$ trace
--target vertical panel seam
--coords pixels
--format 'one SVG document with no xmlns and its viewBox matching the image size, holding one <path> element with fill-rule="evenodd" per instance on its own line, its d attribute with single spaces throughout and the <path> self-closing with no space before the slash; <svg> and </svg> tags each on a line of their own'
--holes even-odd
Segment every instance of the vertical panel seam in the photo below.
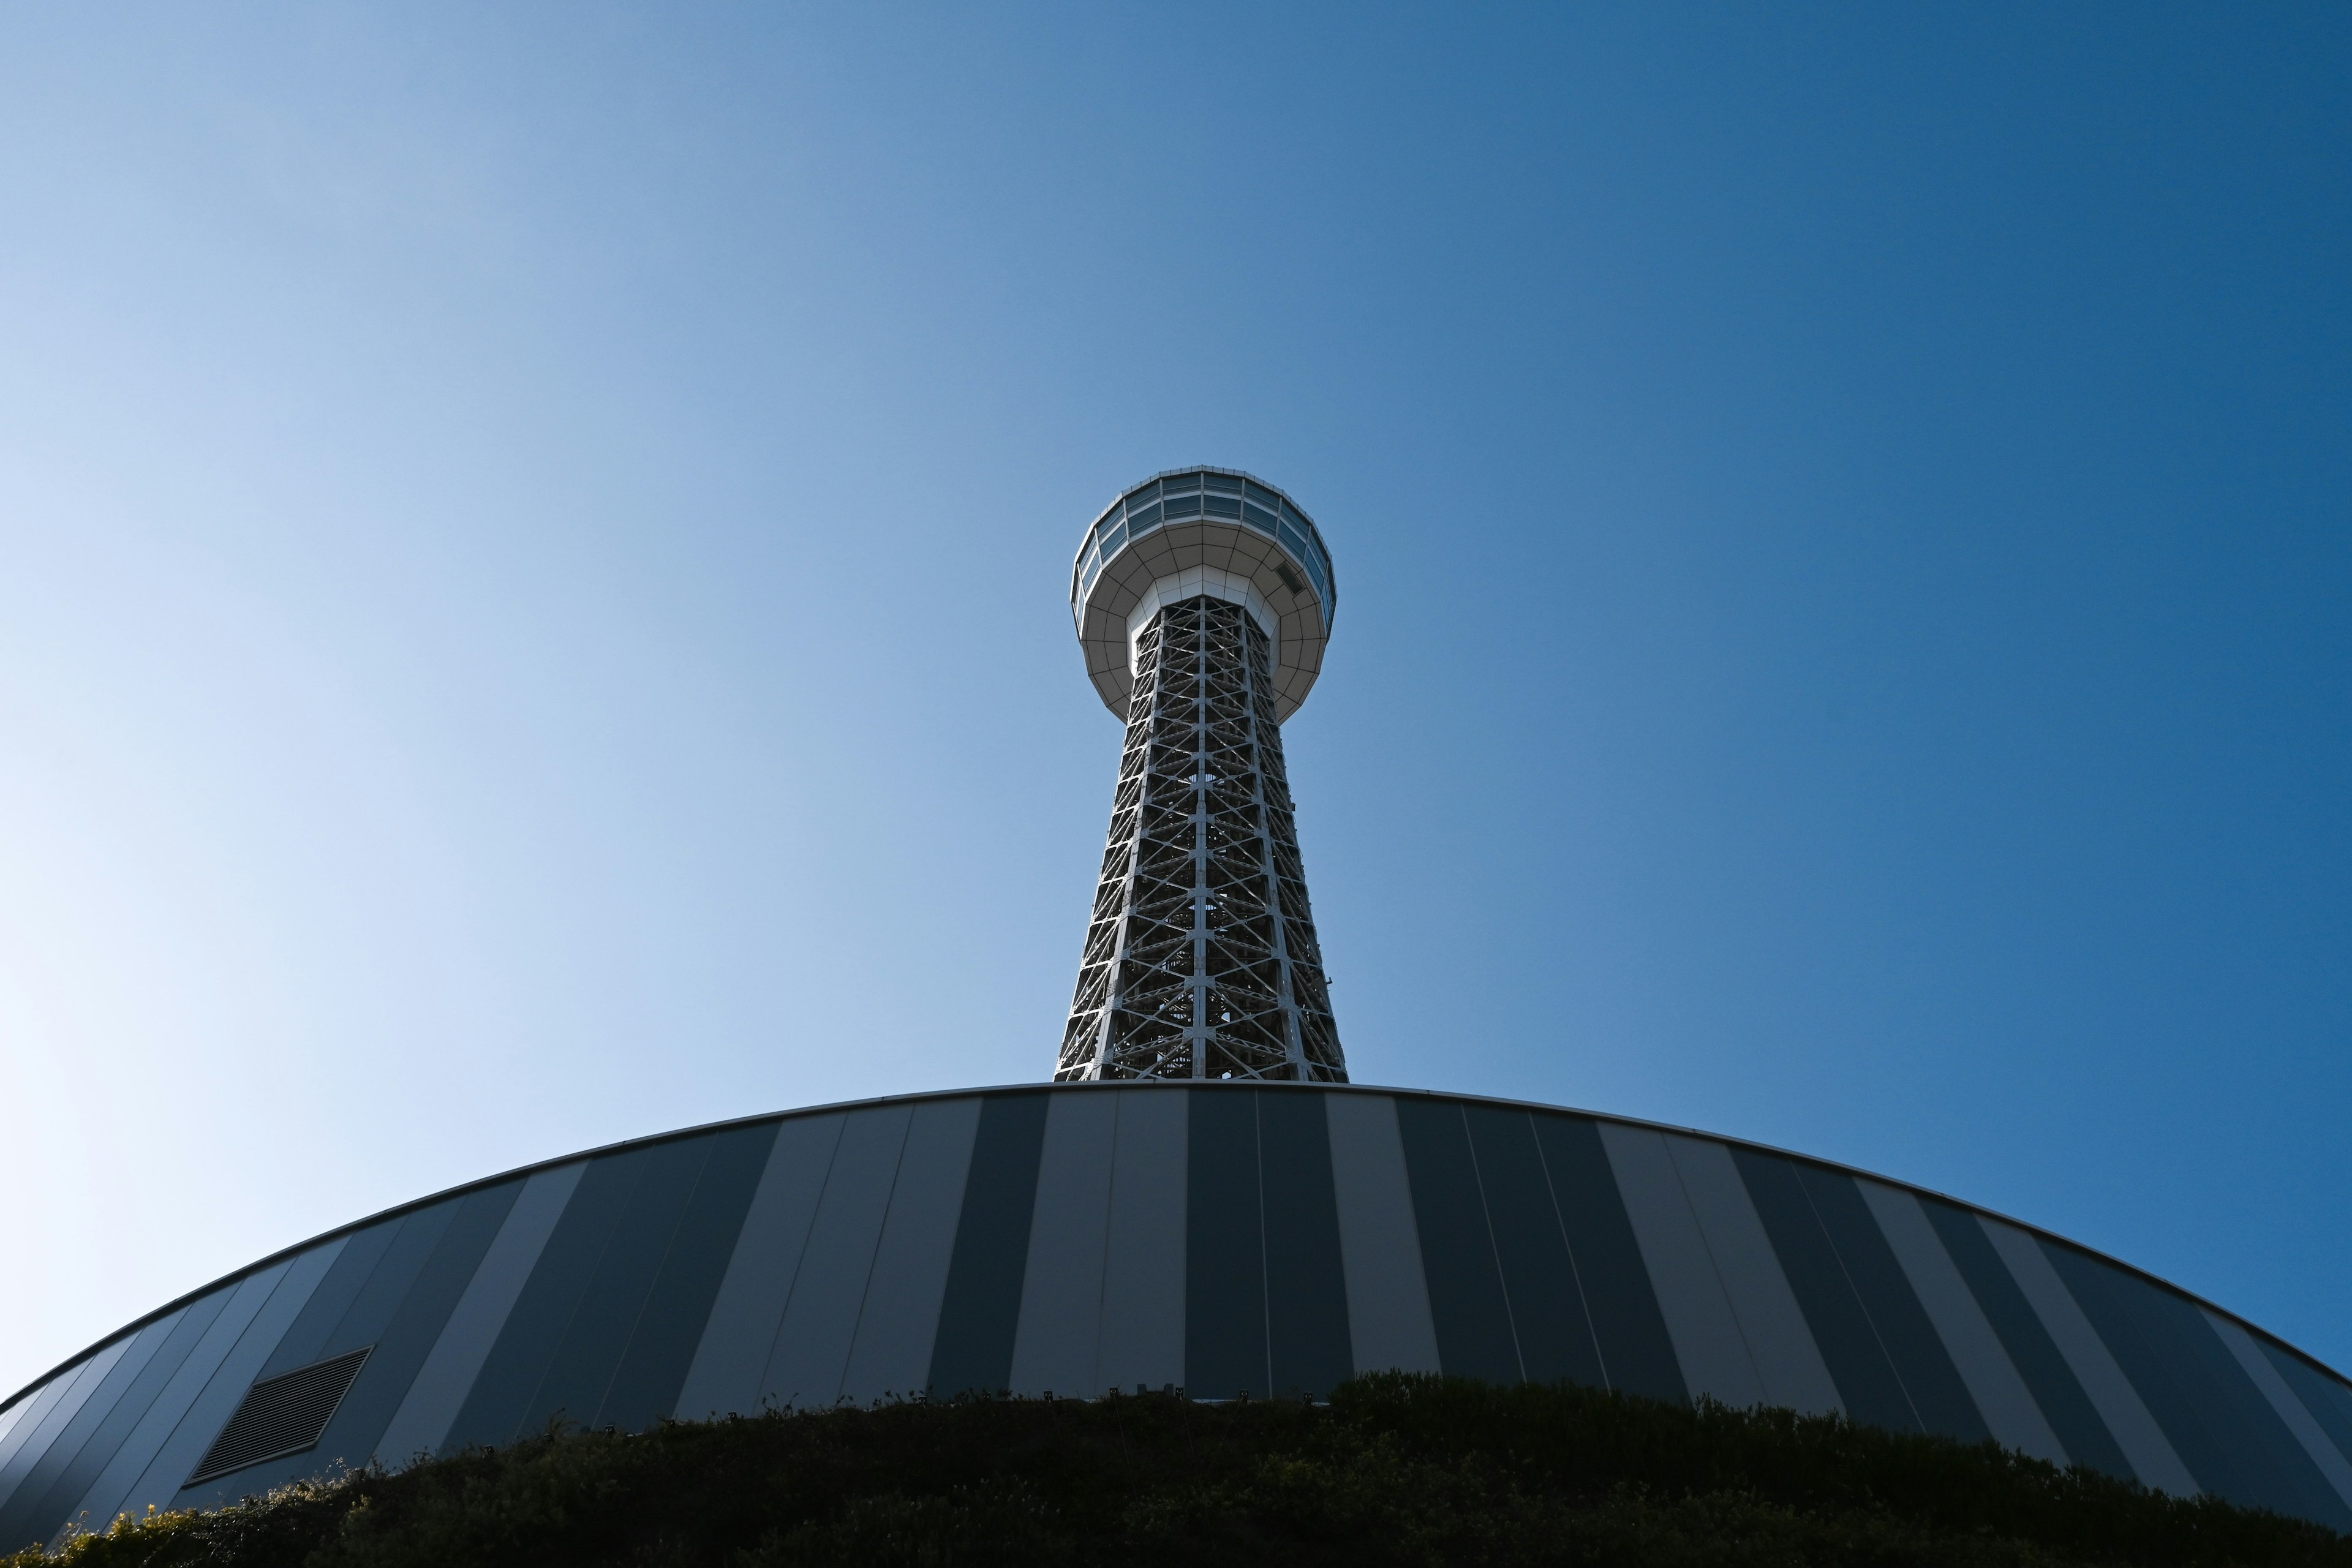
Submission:
<svg viewBox="0 0 2352 1568">
<path fill-rule="evenodd" d="M 1746 1321 L 1715 1249 L 1709 1229 L 1690 1191 L 1680 1163 L 1662 1133 L 1657 1135 L 1666 1163 L 1681 1194 L 1707 1262 L 1759 1392 L 1769 1403 L 1770 1388 L 1747 1331 Z"/>
<path fill-rule="evenodd" d="M 766 1392 L 766 1384 L 787 1323 L 802 1271 L 807 1259 L 808 1252 L 838 1158 L 848 1120 L 847 1114 L 834 1119 L 834 1142 L 828 1151 L 825 1173 L 818 1184 L 815 1201 L 810 1205 L 808 1222 L 804 1227 L 767 1352 L 761 1361 L 757 1386 L 762 1405 L 772 1396 Z"/>
<path fill-rule="evenodd" d="M 873 1247 L 868 1256 L 856 1313 L 853 1316 L 848 1342 L 845 1351 L 840 1376 L 836 1382 L 834 1405 L 839 1404 L 851 1363 L 856 1356 L 875 1274 L 890 1226 L 891 1211 L 904 1163 L 905 1151 L 912 1134 L 912 1110 L 902 1126 L 900 1146 L 894 1159 L 890 1190 L 885 1194 Z"/>
<path fill-rule="evenodd" d="M 1841 1275 L 1872 1333 L 1873 1338 L 1920 1432 L 1930 1432 L 1895 1359 L 1887 1344 L 1868 1300 L 1857 1282 L 1813 1196 L 1801 1169 L 1791 1164 L 1792 1173 L 1797 1176 L 1796 1184 L 1838 1268 Z"/>
<path fill-rule="evenodd" d="M 1489 1243 L 1490 1256 L 1495 1267 L 1496 1282 L 1504 1308 L 1507 1325 L 1513 1340 L 1514 1354 L 1522 1382 L 1527 1378 L 1525 1355 L 1521 1347 L 1507 1279 L 1503 1269 L 1499 1246 L 1494 1235 L 1494 1227 L 1475 1140 L 1470 1134 L 1465 1108 L 1457 1104 L 1456 1110 L 1479 1201 L 1481 1217 Z"/>
<path fill-rule="evenodd" d="M 1543 1172 L 1546 1186 L 1577 1293 L 1588 1335 L 1591 1341 L 1596 1359 L 1601 1372 L 1604 1388 L 1614 1389 L 1614 1381 L 1609 1370 L 1607 1357 L 1601 1347 L 1590 1300 L 1582 1283 L 1580 1268 L 1577 1262 L 1574 1246 L 1569 1236 L 1555 1181 L 1549 1169 L 1548 1154 L 1530 1113 L 1528 1120 L 1530 1138 L 1534 1144 L 1539 1167 Z"/>
</svg>

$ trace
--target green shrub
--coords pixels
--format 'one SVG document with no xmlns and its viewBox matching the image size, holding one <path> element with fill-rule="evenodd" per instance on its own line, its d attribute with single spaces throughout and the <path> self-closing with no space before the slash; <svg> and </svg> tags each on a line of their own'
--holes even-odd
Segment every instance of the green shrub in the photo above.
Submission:
<svg viewBox="0 0 2352 1568">
<path fill-rule="evenodd" d="M 1984 1446 L 1889 1434 L 1826 1416 L 1672 1405 L 1586 1390 L 1384 1374 L 1347 1384 L 1327 1405 L 1260 1402 L 1206 1406 L 1160 1394 L 1079 1401 L 968 1400 L 668 1425 L 639 1436 L 557 1431 L 494 1449 L 287 1488 L 211 1513 L 156 1515 L 75 1537 L 57 1557 L 34 1549 L 0 1560 L 0 1568 L 68 1562 L 76 1568 L 398 1568 L 469 1564 L 677 1565 L 1219 1563 L 2017 1565 L 2119 1563 L 2352 1565 L 2352 1542 L 2321 1527 L 2202 1499 L 2183 1500 Z"/>
</svg>

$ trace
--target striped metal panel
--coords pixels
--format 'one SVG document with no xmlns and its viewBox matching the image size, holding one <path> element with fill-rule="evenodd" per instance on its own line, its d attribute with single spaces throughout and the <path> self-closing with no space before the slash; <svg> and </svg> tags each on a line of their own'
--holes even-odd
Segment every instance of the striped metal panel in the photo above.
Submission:
<svg viewBox="0 0 2352 1568">
<path fill-rule="evenodd" d="M 0 1549 L 153 1506 L 206 1506 L 329 1468 L 507 1441 L 554 1420 L 635 1430 L 660 1419 L 985 1390 L 1076 1395 L 1173 1386 L 1198 1397 L 1322 1394 L 1352 1373 L 1392 1368 L 1581 1383 L 1666 1398 L 1789 1405 L 2088 1465 L 2185 1496 L 2205 1491 L 2352 1530 L 2352 1384 L 2227 1313 L 2078 1247 L 1936 1195 L 1770 1150 L 1600 1116 L 1449 1096 L 1311 1085 L 1073 1085 L 889 1100 L 738 1123 L 596 1152 L 433 1198 L 273 1258 L 131 1326 L 0 1406 Z M 310 1447 L 184 1486 L 184 1480 L 285 1443 L 239 1444 L 232 1416 L 275 1379 L 339 1360 L 358 1369 Z"/>
</svg>

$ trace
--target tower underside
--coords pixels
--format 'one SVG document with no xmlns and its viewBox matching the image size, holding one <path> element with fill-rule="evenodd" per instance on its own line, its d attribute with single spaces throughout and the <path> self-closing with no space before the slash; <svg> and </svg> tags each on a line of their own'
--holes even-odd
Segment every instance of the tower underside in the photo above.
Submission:
<svg viewBox="0 0 2352 1568">
<path fill-rule="evenodd" d="M 1273 702 L 1268 636 L 1244 605 L 1205 595 L 1162 606 L 1138 635 L 1126 739 L 1106 855 L 1055 1079 L 1347 1080 L 1309 907 Z"/>
</svg>

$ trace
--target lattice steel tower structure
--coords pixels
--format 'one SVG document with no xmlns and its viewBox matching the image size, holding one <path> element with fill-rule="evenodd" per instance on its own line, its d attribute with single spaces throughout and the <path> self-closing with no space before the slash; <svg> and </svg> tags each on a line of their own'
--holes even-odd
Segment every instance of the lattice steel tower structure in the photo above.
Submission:
<svg viewBox="0 0 2352 1568">
<path fill-rule="evenodd" d="M 1318 678 L 1337 602 L 1329 555 L 1313 521 L 1283 492 L 1238 471 L 1197 467 L 1161 474 L 1124 493 L 1089 527 L 1073 568 L 1071 605 L 1090 679 L 1108 707 L 1128 725 L 1106 852 L 1055 1079 L 1347 1080 L 1298 849 L 1278 727 L 1303 701 Z"/>
</svg>

